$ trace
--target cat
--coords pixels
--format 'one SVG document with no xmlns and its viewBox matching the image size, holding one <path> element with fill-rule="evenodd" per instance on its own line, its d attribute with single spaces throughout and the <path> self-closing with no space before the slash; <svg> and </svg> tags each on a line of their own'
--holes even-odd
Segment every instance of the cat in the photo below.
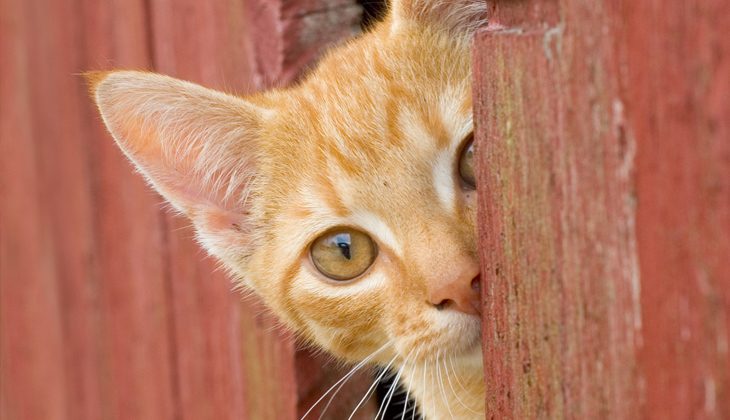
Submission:
<svg viewBox="0 0 730 420">
<path fill-rule="evenodd" d="M 113 138 L 154 187 L 176 208 L 192 220 L 202 244 L 242 283 L 259 295 L 278 317 L 302 337 L 345 361 L 370 363 L 392 370 L 425 419 L 484 419 L 484 387 L 481 355 L 479 273 L 477 252 L 471 94 L 470 35 L 486 21 L 486 3 L 479 0 L 395 0 L 383 20 L 365 34 L 328 52 L 313 71 L 296 85 L 242 98 L 155 73 L 123 70 L 88 73 L 92 95 Z"/>
</svg>

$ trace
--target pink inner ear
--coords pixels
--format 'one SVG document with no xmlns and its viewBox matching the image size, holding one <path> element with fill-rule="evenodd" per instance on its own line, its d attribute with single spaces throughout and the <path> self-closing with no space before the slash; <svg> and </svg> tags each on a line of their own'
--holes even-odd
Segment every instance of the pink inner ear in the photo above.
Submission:
<svg viewBox="0 0 730 420">
<path fill-rule="evenodd" d="M 231 252 L 238 255 L 250 245 L 252 239 L 250 219 L 248 213 L 238 212 L 227 212 L 219 208 L 212 207 L 208 207 L 192 217 L 204 246 L 213 253 L 221 257 Z"/>
<path fill-rule="evenodd" d="M 225 210 L 218 208 L 208 208 L 197 217 L 199 223 L 210 231 L 214 231 L 233 230 L 239 232 L 245 232 L 247 229 L 247 218 L 245 214 L 238 212 L 225 211 Z"/>
<path fill-rule="evenodd" d="M 176 208 L 191 218 L 205 247 L 218 256 L 231 255 L 236 259 L 251 242 L 251 219 L 244 199 L 250 196 L 250 181 L 256 169 L 252 150 L 262 109 L 249 101 L 187 82 L 156 74 L 130 71 L 111 72 L 95 85 L 95 98 L 106 124 L 119 145 L 164 197 Z"/>
</svg>

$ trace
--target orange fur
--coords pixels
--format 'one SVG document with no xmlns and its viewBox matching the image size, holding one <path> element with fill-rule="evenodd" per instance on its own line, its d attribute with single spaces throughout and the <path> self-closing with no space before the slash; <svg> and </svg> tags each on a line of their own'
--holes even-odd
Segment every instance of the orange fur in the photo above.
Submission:
<svg viewBox="0 0 730 420">
<path fill-rule="evenodd" d="M 400 379 L 416 399 L 426 419 L 483 419 L 484 390 L 480 350 L 480 323 L 477 315 L 434 308 L 433 293 L 467 287 L 478 272 L 474 191 L 461 189 L 456 168 L 463 140 L 472 131 L 469 35 L 483 20 L 484 8 L 481 1 L 397 1 L 390 16 L 371 32 L 329 53 L 306 79 L 297 86 L 239 98 L 157 74 L 129 71 L 90 74 L 92 93 L 115 140 L 153 184 L 175 207 L 193 219 L 202 242 L 243 283 L 257 292 L 281 319 L 304 337 L 345 360 L 356 362 L 372 355 L 372 362 L 402 369 Z M 325 279 L 313 266 L 308 255 L 308 244 L 328 229 L 340 226 L 352 227 L 371 235 L 380 252 L 372 267 L 357 280 L 340 283 Z"/>
</svg>

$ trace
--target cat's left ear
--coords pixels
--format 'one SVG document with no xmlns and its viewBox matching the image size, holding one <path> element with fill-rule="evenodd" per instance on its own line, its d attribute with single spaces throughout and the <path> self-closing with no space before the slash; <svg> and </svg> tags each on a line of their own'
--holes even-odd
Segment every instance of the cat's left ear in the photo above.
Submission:
<svg viewBox="0 0 730 420">
<path fill-rule="evenodd" d="M 120 147 L 152 184 L 167 200 L 193 220 L 204 243 L 216 254 L 234 246 L 245 245 L 251 223 L 247 201 L 256 165 L 255 159 L 256 135 L 264 110 L 240 98 L 177 79 L 153 73 L 133 71 L 115 71 L 87 74 L 92 93 L 106 125 Z"/>
</svg>

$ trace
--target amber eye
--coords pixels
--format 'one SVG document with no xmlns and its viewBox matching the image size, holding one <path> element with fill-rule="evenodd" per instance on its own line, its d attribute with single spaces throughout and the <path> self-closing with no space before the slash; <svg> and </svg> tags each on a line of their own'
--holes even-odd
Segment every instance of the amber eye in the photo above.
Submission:
<svg viewBox="0 0 730 420">
<path fill-rule="evenodd" d="M 473 156 L 473 133 L 470 133 L 464 141 L 458 164 L 459 174 L 462 180 L 468 188 L 475 189 L 476 185 Z"/>
<path fill-rule="evenodd" d="M 377 255 L 377 247 L 369 236 L 359 231 L 348 228 L 337 228 L 323 234 L 314 241 L 310 248 L 311 261 L 320 272 L 331 279 L 341 281 L 352 279 L 362 274 L 372 265 Z"/>
</svg>

